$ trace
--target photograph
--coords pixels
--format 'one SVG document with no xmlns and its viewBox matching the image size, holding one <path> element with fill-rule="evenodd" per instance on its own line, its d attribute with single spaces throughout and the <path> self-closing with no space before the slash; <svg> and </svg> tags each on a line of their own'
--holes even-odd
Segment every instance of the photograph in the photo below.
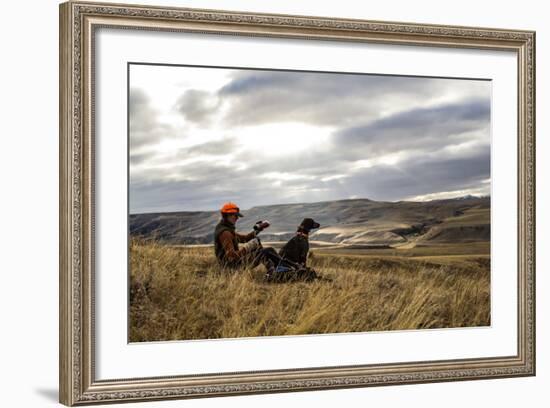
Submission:
<svg viewBox="0 0 550 408">
<path fill-rule="evenodd" d="M 143 342 L 439 329 L 491 327 L 491 193 L 492 81 L 485 78 L 461 78 L 382 74 L 374 72 L 328 72 L 239 67 L 160 64 L 129 61 L 127 65 L 128 175 L 128 342 Z"/>
<path fill-rule="evenodd" d="M 77 0 L 59 4 L 59 401 L 66 406 L 343 389 L 450 382 L 534 376 L 536 372 L 536 165 L 536 66 L 535 25 L 493 19 L 495 11 L 486 7 L 486 20 L 457 19 L 425 20 L 419 14 L 408 22 L 391 7 L 387 14 L 331 12 L 317 14 L 309 10 L 212 9 L 159 5 L 81 2 Z"/>
</svg>

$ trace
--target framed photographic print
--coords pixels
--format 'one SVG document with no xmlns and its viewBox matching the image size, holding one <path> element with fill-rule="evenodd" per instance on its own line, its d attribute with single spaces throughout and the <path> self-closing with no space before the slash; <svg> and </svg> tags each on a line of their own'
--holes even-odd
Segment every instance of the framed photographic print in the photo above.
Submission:
<svg viewBox="0 0 550 408">
<path fill-rule="evenodd" d="M 309 390 L 535 375 L 535 32 L 465 27 L 84 2 L 67 2 L 60 5 L 60 402 L 69 405 Z"/>
</svg>

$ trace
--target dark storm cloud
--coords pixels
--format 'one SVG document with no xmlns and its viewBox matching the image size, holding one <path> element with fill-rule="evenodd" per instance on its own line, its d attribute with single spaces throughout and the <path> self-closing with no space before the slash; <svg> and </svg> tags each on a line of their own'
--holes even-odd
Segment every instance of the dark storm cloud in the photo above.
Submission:
<svg viewBox="0 0 550 408">
<path fill-rule="evenodd" d="M 157 126 L 156 116 L 158 116 L 150 106 L 150 99 L 143 90 L 135 88 L 131 88 L 129 92 L 129 122 L 131 134 L 138 132 L 145 132 L 150 131 Z"/>
<path fill-rule="evenodd" d="M 297 201 L 314 201 L 313 197 L 320 201 L 347 198 L 353 196 L 383 201 L 392 201 L 401 200 L 411 197 L 447 191 L 455 191 L 480 188 L 490 176 L 490 152 L 488 146 L 472 156 L 453 158 L 444 158 L 416 156 L 398 165 L 380 165 L 347 173 L 346 178 L 323 181 L 321 177 L 307 182 L 308 189 L 299 196 Z M 307 191 L 321 191 L 313 195 Z M 289 185 L 285 183 L 282 189 L 288 189 Z"/>
<path fill-rule="evenodd" d="M 198 165 L 182 166 L 178 171 L 179 176 L 188 178 L 181 180 L 168 180 L 160 178 L 152 182 L 141 180 L 130 183 L 130 212 L 135 213 L 159 211 L 194 210 L 216 210 L 226 201 L 237 201 L 242 208 L 248 208 L 256 205 L 271 204 L 278 199 L 275 195 L 278 191 L 268 187 L 264 181 L 252 174 L 235 170 L 232 166 L 216 166 L 211 163 L 202 163 Z"/>
<path fill-rule="evenodd" d="M 479 189 L 490 176 L 490 83 L 425 78 L 297 73 L 293 72 L 238 71 L 217 94 L 190 89 L 180 96 L 175 107 L 187 122 L 205 132 L 207 139 L 202 143 L 172 151 L 149 149 L 166 137 L 176 137 L 174 126 L 161 123 L 159 113 L 154 110 L 146 93 L 139 89 L 130 89 L 130 164 L 137 167 L 130 173 L 130 209 L 132 213 L 156 211 L 199 210 L 216 210 L 223 201 L 236 200 L 242 208 L 280 203 L 334 200 L 353 196 L 390 201 L 447 191 Z M 290 142 L 284 154 L 264 154 L 262 149 L 247 147 L 246 138 L 240 139 L 238 125 L 250 126 L 294 121 L 319 126 L 327 125 L 335 130 L 325 141 L 295 150 Z M 206 129 L 213 113 L 219 112 L 222 107 L 227 114 L 221 129 Z M 377 160 L 387 155 L 398 156 L 393 166 Z M 435 103 L 437 97 L 450 96 L 451 103 Z M 361 168 L 356 161 L 372 161 L 369 168 Z"/>
<path fill-rule="evenodd" d="M 312 180 L 296 180 L 286 181 L 279 185 L 248 172 L 239 172 L 229 167 L 191 166 L 183 173 L 197 180 L 157 181 L 153 183 L 132 183 L 130 190 L 131 213 L 156 211 L 195 210 L 215 210 L 225 201 L 230 200 L 237 201 L 242 208 L 249 208 L 253 206 L 292 202 L 305 202 L 341 199 L 355 196 L 384 201 L 394 201 L 414 196 L 441 192 L 478 188 L 490 175 L 490 157 L 488 148 L 474 156 L 452 159 L 411 160 L 399 166 L 387 166 L 383 165 L 361 170 L 350 174 L 343 180 L 332 180 L 324 182 L 319 177 Z"/>
<path fill-rule="evenodd" d="M 130 147 L 131 153 L 142 146 L 153 145 L 164 138 L 173 136 L 173 130 L 172 126 L 160 122 L 158 118 L 159 114 L 151 105 L 151 101 L 147 94 L 142 89 L 136 88 L 130 88 L 129 95 L 129 119 Z"/>
<path fill-rule="evenodd" d="M 213 141 L 195 145 L 163 153 L 148 150 L 140 152 L 131 152 L 130 157 L 130 165 L 135 166 L 144 164 L 149 166 L 153 165 L 164 164 L 168 162 L 174 163 L 169 172 L 173 173 L 181 167 L 178 163 L 189 159 L 193 159 L 198 157 L 203 159 L 208 155 L 208 160 L 199 161 L 195 166 L 200 167 L 212 162 L 212 160 L 216 160 L 216 156 L 224 156 L 233 154 L 239 146 L 236 138 L 225 138 L 220 141 Z M 162 178 L 162 174 L 167 174 L 165 169 L 156 175 Z M 154 171 L 150 171 L 148 176 L 151 178 L 155 175 Z"/>
<path fill-rule="evenodd" d="M 410 160 L 398 166 L 387 166 L 383 165 L 365 169 L 353 175 L 347 182 L 347 188 L 357 192 L 356 195 L 379 200 L 401 200 L 407 197 L 449 191 L 462 190 L 481 187 L 483 180 L 490 178 L 490 147 L 486 146 L 473 156 L 456 158 L 440 158 L 424 159 L 420 157 Z"/>
<path fill-rule="evenodd" d="M 208 92 L 194 89 L 190 89 L 183 94 L 178 100 L 176 104 L 176 110 L 184 116 L 186 120 L 203 125 L 209 124 L 207 120 L 215 113 L 219 106 L 219 101 L 217 97 Z"/>
<path fill-rule="evenodd" d="M 183 149 L 179 152 L 179 156 L 182 157 L 189 155 L 199 154 L 200 155 L 222 155 L 231 154 L 238 147 L 238 143 L 236 137 L 229 137 L 219 141 L 214 141 L 196 145 Z"/>
<path fill-rule="evenodd" d="M 132 183 L 130 186 L 130 213 L 155 212 L 184 210 L 199 210 L 210 209 L 212 198 L 207 189 L 203 189 L 200 182 L 184 181 L 159 180 L 152 184 L 144 183 Z"/>
<path fill-rule="evenodd" d="M 437 86 L 438 80 L 431 78 L 417 78 L 360 74 L 329 73 L 269 71 L 242 71 L 234 75 L 231 81 L 220 90 L 219 94 L 223 96 L 238 95 L 252 95 L 266 91 L 281 91 L 296 92 L 302 96 L 314 101 L 316 95 L 329 95 L 346 98 L 357 93 L 363 96 L 371 95 L 375 96 L 385 94 L 390 91 L 399 93 L 412 92 L 423 94 L 430 94 Z"/>
<path fill-rule="evenodd" d="M 321 149 L 317 150 L 309 150 L 305 152 L 291 153 L 278 160 L 254 160 L 247 151 L 236 155 L 235 160 L 236 161 L 248 164 L 248 172 L 259 174 L 278 172 L 313 176 L 321 178 L 333 175 L 337 173 L 349 173 L 350 163 L 347 159 L 339 156 L 346 156 L 343 152 L 336 152 L 326 149 Z"/>
<path fill-rule="evenodd" d="M 294 152 L 291 145 L 283 160 L 265 160 L 251 163 L 249 152 L 243 152 L 235 157 L 236 161 L 249 163 L 250 171 L 255 173 L 281 172 L 305 174 L 321 178 L 350 173 L 351 164 L 358 160 L 375 160 L 386 154 L 403 154 L 402 160 L 406 160 L 409 155 L 417 161 L 436 154 L 447 160 L 456 156 L 473 156 L 486 149 L 489 144 L 490 104 L 488 100 L 473 100 L 460 103 L 406 111 L 373 122 L 368 125 L 348 128 L 335 132 L 330 142 L 311 147 L 305 152 Z M 442 148 L 457 147 L 456 151 L 441 152 Z M 467 143 L 472 144 L 461 149 L 457 149 Z"/>
<path fill-rule="evenodd" d="M 352 127 L 336 132 L 332 142 L 337 146 L 344 146 L 346 157 L 354 157 L 353 152 L 367 151 L 369 155 L 405 151 L 409 149 L 424 149 L 430 151 L 446 146 L 463 142 L 480 135 L 472 135 L 471 132 L 482 131 L 487 132 L 484 138 L 488 143 L 488 127 L 490 123 L 490 100 L 475 100 L 427 108 L 414 109 L 398 113 L 366 125 Z"/>
<path fill-rule="evenodd" d="M 419 78 L 350 74 L 287 72 L 266 72 L 244 71 L 234 76 L 232 80 L 218 92 L 219 97 L 230 106 L 225 120 L 231 125 L 246 125 L 264 123 L 281 120 L 303 122 L 319 125 L 354 125 L 358 120 L 363 122 L 378 117 L 382 111 L 406 104 L 423 103 L 428 98 L 440 94 L 450 86 L 449 81 L 435 78 Z M 454 86 L 469 86 L 465 81 Z"/>
<path fill-rule="evenodd" d="M 154 153 L 148 152 L 150 153 L 131 153 L 129 157 L 130 159 L 130 165 L 138 165 L 144 163 L 148 163 L 154 157 Z"/>
<path fill-rule="evenodd" d="M 279 160 L 256 157 L 246 150 L 234 155 L 238 142 L 238 138 L 229 138 L 225 141 L 209 142 L 180 150 L 176 157 L 186 158 L 234 154 L 231 164 L 218 163 L 214 157 L 189 164 L 171 166 L 169 172 L 178 175 L 180 181 L 166 181 L 166 169 L 151 170 L 146 175 L 153 183 L 134 183 L 132 205 L 135 212 L 148 211 L 170 205 L 173 210 L 184 208 L 198 210 L 215 209 L 220 200 L 235 199 L 244 209 L 255 205 L 290 202 L 331 200 L 355 196 L 381 200 L 398 200 L 410 197 L 441 192 L 479 188 L 490 175 L 490 148 L 487 128 L 489 120 L 489 106 L 487 101 L 470 101 L 463 104 L 446 105 L 428 109 L 415 109 L 376 121 L 369 126 L 347 129 L 335 134 L 335 143 L 321 145 L 304 152 L 293 153 L 289 145 L 289 153 Z M 354 160 L 375 159 L 386 153 L 404 153 L 403 158 L 395 165 L 377 164 L 370 168 L 354 169 Z M 447 151 L 440 149 L 458 145 L 469 140 L 476 141 L 471 148 Z M 297 177 L 277 183 L 277 173 Z M 474 139 L 468 139 L 467 133 L 481 131 Z M 235 164 L 247 164 L 244 170 Z M 276 178 L 268 177 L 273 172 Z"/>
</svg>

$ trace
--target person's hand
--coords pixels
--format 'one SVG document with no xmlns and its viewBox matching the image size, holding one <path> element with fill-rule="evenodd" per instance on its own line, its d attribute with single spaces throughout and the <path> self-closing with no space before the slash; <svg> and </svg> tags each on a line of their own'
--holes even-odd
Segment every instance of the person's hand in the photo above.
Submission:
<svg viewBox="0 0 550 408">
<path fill-rule="evenodd" d="M 269 221 L 265 220 L 261 221 L 259 221 L 254 225 L 253 229 L 255 233 L 255 235 L 259 234 L 262 231 L 270 226 L 270 225 Z"/>
<path fill-rule="evenodd" d="M 258 238 L 254 238 L 242 245 L 244 247 L 246 252 L 249 253 L 255 250 L 260 247 L 260 242 Z"/>
</svg>

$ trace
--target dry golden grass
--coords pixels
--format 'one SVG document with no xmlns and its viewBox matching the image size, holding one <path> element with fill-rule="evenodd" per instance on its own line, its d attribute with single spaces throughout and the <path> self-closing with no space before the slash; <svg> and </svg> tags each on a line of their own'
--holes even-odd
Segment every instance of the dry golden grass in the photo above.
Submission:
<svg viewBox="0 0 550 408">
<path fill-rule="evenodd" d="M 333 278 L 332 282 L 324 281 L 271 284 L 263 282 L 264 268 L 245 269 L 233 274 L 222 273 L 218 267 L 211 248 L 176 248 L 132 240 L 130 251 L 130 342 L 146 341 L 224 338 L 369 331 L 484 326 L 490 325 L 490 270 L 488 257 L 459 257 L 455 261 L 432 259 L 392 258 L 342 255 L 315 253 L 310 263 L 321 275 Z"/>
</svg>

